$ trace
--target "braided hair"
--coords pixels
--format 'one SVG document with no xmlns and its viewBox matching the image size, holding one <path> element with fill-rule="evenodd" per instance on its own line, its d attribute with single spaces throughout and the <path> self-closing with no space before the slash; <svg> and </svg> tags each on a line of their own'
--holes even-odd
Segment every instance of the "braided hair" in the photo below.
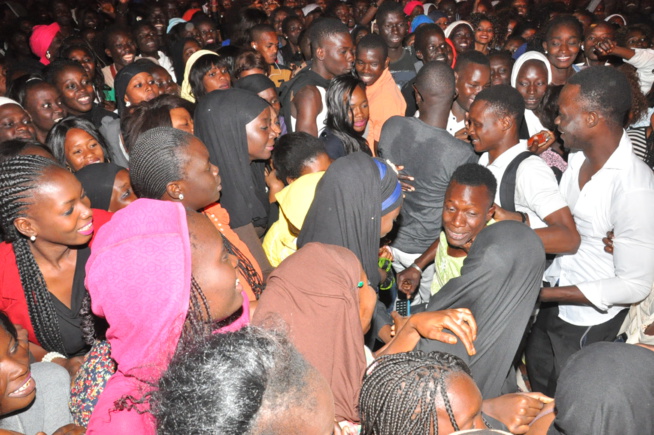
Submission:
<svg viewBox="0 0 654 435">
<path fill-rule="evenodd" d="M 27 237 L 19 232 L 14 225 L 14 221 L 18 218 L 26 216 L 27 208 L 33 204 L 33 191 L 38 187 L 39 181 L 48 170 L 57 169 L 66 170 L 57 163 L 44 157 L 31 155 L 20 155 L 13 158 L 0 162 L 0 226 L 5 242 L 12 244 L 15 255 L 22 287 L 24 291 L 30 318 L 36 337 L 43 348 L 48 351 L 53 351 L 66 354 L 56 312 L 44 278 L 31 251 Z"/>
<path fill-rule="evenodd" d="M 458 431 L 459 427 L 456 421 L 447 392 L 446 382 L 452 374 L 463 373 L 470 375 L 470 370 L 461 358 L 442 352 L 431 352 L 427 354 L 420 351 L 381 356 L 375 361 L 364 377 L 359 399 L 359 410 L 362 422 L 361 435 L 386 435 L 416 433 L 425 434 L 429 433 L 438 434 L 438 398 L 441 398 L 453 428 Z"/>
<path fill-rule="evenodd" d="M 168 183 L 183 179 L 183 158 L 180 152 L 183 148 L 187 147 L 195 136 L 180 130 L 169 127 L 158 127 L 148 131 L 137 140 L 130 152 L 130 178 L 135 192 L 139 198 L 161 199 L 166 191 Z M 222 236 L 225 247 L 229 253 L 237 257 L 239 270 L 242 276 L 247 279 L 257 299 L 261 294 L 264 288 L 263 280 L 250 261 L 241 251 L 226 238 Z"/>
</svg>

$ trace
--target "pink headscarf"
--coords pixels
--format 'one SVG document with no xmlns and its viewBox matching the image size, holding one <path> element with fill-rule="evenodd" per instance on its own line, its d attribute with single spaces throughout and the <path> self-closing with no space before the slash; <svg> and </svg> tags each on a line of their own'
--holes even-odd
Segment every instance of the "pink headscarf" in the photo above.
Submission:
<svg viewBox="0 0 654 435">
<path fill-rule="evenodd" d="M 96 235 L 92 252 L 86 267 L 86 285 L 91 296 L 93 313 L 108 320 L 107 339 L 111 345 L 112 358 L 117 362 L 117 372 L 109 380 L 90 419 L 87 433 L 124 433 L 155 434 L 155 423 L 151 413 L 138 414 L 135 410 L 115 411 L 115 401 L 129 394 L 139 400 L 148 389 L 148 383 L 155 383 L 167 367 L 178 344 L 189 307 L 191 276 L 191 252 L 186 213 L 181 204 L 147 199 L 140 199 L 114 215 L 111 221 L 103 226 Z M 144 405 L 139 410 L 148 410 Z"/>
<path fill-rule="evenodd" d="M 56 35 L 60 30 L 60 25 L 56 22 L 48 25 L 38 25 L 34 26 L 29 42 L 30 47 L 33 53 L 40 58 L 40 62 L 44 65 L 48 65 L 50 61 L 46 56 L 47 51 Z"/>
<path fill-rule="evenodd" d="M 419 6 L 423 6 L 423 2 L 418 0 L 412 0 L 407 3 L 404 8 L 403 11 L 407 16 L 411 15 L 411 14 L 415 8 Z"/>
</svg>

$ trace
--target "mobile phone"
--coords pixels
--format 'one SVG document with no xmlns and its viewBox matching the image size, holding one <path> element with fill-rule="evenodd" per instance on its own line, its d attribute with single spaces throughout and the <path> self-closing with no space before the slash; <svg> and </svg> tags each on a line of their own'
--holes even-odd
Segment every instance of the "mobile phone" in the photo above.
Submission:
<svg viewBox="0 0 654 435">
<path fill-rule="evenodd" d="M 411 304 L 410 300 L 402 300 L 398 299 L 397 301 L 396 299 L 396 310 L 401 316 L 405 317 L 410 316 L 410 308 Z"/>
<path fill-rule="evenodd" d="M 542 132 L 537 134 L 530 138 L 528 142 L 528 146 L 531 147 L 534 145 L 536 145 L 539 147 L 543 146 L 547 141 L 546 132 Z"/>
</svg>

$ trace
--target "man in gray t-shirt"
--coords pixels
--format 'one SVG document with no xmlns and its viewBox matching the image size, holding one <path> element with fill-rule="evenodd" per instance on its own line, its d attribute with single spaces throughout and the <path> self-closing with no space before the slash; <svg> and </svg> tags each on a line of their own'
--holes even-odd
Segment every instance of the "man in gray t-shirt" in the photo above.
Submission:
<svg viewBox="0 0 654 435">
<path fill-rule="evenodd" d="M 429 62 L 421 70 L 416 78 L 415 89 L 417 103 L 420 113 L 420 118 L 392 117 L 384 124 L 379 145 L 380 155 L 398 165 L 403 165 L 407 175 L 414 177 L 415 191 L 407 192 L 398 223 L 397 235 L 391 245 L 394 258 L 393 265 L 397 273 L 413 265 L 413 261 L 423 253 L 438 237 L 442 226 L 441 219 L 444 196 L 450 179 L 456 168 L 465 163 L 477 163 L 477 157 L 468 143 L 456 139 L 445 130 L 447 120 L 455 93 L 455 81 L 453 71 L 442 62 Z M 429 301 L 433 268 L 428 268 L 423 271 L 419 293 L 414 296 L 414 303 L 424 303 Z"/>
</svg>

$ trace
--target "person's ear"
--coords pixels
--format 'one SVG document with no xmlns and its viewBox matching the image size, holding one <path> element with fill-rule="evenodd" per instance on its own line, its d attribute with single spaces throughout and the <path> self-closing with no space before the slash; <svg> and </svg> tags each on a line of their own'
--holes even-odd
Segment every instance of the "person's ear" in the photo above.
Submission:
<svg viewBox="0 0 654 435">
<path fill-rule="evenodd" d="M 316 50 L 316 56 L 315 56 L 318 60 L 323 61 L 325 57 L 325 51 L 323 47 L 317 47 Z"/>
<path fill-rule="evenodd" d="M 486 222 L 490 221 L 493 217 L 494 214 L 496 210 L 496 207 L 494 203 L 493 204 L 489 209 L 486 215 Z M 494 197 L 493 200 L 494 202 Z"/>
<path fill-rule="evenodd" d="M 544 51 L 544 52 L 546 55 L 548 51 L 547 49 L 547 45 L 546 41 L 543 41 L 542 43 L 542 47 Z"/>
<path fill-rule="evenodd" d="M 297 179 L 292 177 L 287 177 L 286 180 L 286 184 L 289 185 L 295 181 Z"/>
<path fill-rule="evenodd" d="M 165 195 L 168 195 L 171 199 L 176 200 L 181 200 L 183 197 L 183 190 L 181 184 L 179 180 L 175 181 L 173 181 L 168 183 L 166 186 L 166 191 Z"/>
<path fill-rule="evenodd" d="M 36 227 L 32 221 L 32 220 L 26 217 L 19 217 L 14 220 L 14 225 L 18 232 L 25 236 L 29 238 L 33 236 L 37 236 L 38 232 Z"/>
<path fill-rule="evenodd" d="M 251 41 L 250 44 L 252 48 L 256 51 L 257 49 L 258 44 L 254 41 Z"/>
<path fill-rule="evenodd" d="M 106 53 L 107 57 L 112 58 L 111 53 L 112 52 L 108 49 L 105 49 L 105 55 Z"/>
<path fill-rule="evenodd" d="M 422 51 L 418 50 L 416 50 L 415 55 L 416 53 L 416 57 L 420 60 L 423 61 L 423 56 Z M 415 42 L 414 45 L 415 47 Z"/>
<path fill-rule="evenodd" d="M 598 113 L 594 111 L 592 111 L 587 113 L 586 120 L 587 127 L 592 128 L 596 126 L 599 122 L 600 117 Z"/>
<path fill-rule="evenodd" d="M 384 64 L 384 69 L 385 69 L 389 68 L 390 62 L 390 57 L 387 56 L 386 60 Z"/>
<path fill-rule="evenodd" d="M 507 116 L 502 116 L 499 120 L 500 127 L 502 131 L 506 131 L 512 128 L 515 123 L 515 119 L 510 116 L 506 115 Z"/>
</svg>

